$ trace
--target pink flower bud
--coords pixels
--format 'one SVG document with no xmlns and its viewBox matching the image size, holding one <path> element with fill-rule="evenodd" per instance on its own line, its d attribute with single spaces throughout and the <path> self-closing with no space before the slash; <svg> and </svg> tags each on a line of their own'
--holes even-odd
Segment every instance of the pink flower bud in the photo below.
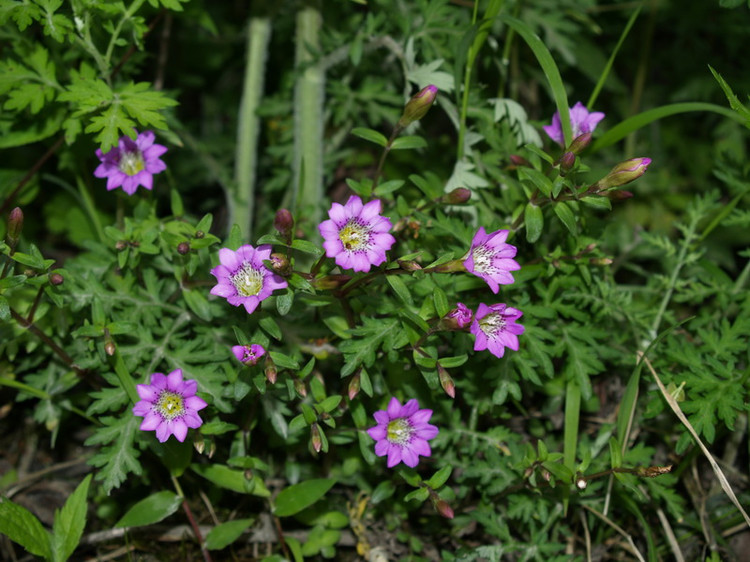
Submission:
<svg viewBox="0 0 750 562">
<path fill-rule="evenodd" d="M 191 248 L 189 242 L 184 241 L 180 243 L 179 243 L 177 247 L 177 253 L 181 255 L 185 255 L 189 253 Z"/>
<path fill-rule="evenodd" d="M 277 211 L 274 220 L 274 227 L 284 239 L 289 239 L 293 228 L 294 222 L 293 216 L 289 210 L 282 208 Z"/>
<path fill-rule="evenodd" d="M 448 519 L 454 519 L 454 511 L 446 501 L 442 499 L 439 499 L 434 502 L 435 510 L 442 516 Z"/>
<path fill-rule="evenodd" d="M 471 310 L 462 303 L 457 303 L 457 307 L 448 312 L 440 321 L 440 328 L 444 330 L 462 330 L 471 324 L 473 314 Z"/>
<path fill-rule="evenodd" d="M 14 207 L 9 215 L 7 235 L 13 246 L 19 239 L 23 226 L 23 220 L 24 218 L 22 210 L 18 207 Z"/>
<path fill-rule="evenodd" d="M 471 191 L 464 187 L 456 188 L 446 195 L 444 197 L 444 201 L 448 204 L 452 204 L 456 205 L 466 203 L 471 197 Z"/>
<path fill-rule="evenodd" d="M 356 373 L 350 380 L 348 387 L 348 394 L 349 400 L 352 400 L 356 397 L 360 390 L 361 377 L 359 373 Z"/>
<path fill-rule="evenodd" d="M 319 427 L 317 423 L 313 423 L 311 427 L 311 440 L 312 446 L 316 453 L 320 452 L 322 448 L 322 441 Z"/>
<path fill-rule="evenodd" d="M 453 399 L 455 398 L 455 385 L 453 380 L 450 375 L 444 367 L 439 363 L 437 363 L 437 368 L 441 385 L 446 394 Z"/>
<path fill-rule="evenodd" d="M 575 155 L 579 155 L 591 142 L 592 138 L 592 132 L 586 132 L 576 137 L 571 143 L 567 150 Z"/>
<path fill-rule="evenodd" d="M 415 121 L 420 120 L 427 112 L 436 98 L 439 89 L 433 85 L 429 85 L 413 96 L 406 104 L 402 115 L 398 122 L 398 127 L 403 128 Z"/>
<path fill-rule="evenodd" d="M 563 176 L 569 172 L 573 167 L 575 163 L 576 157 L 575 153 L 568 151 L 563 154 L 558 160 L 557 163 L 560 168 L 560 172 Z"/>
<path fill-rule="evenodd" d="M 513 154 L 508 157 L 513 167 L 533 167 L 528 160 L 518 155 Z"/>
<path fill-rule="evenodd" d="M 52 285 L 57 286 L 58 286 L 64 283 L 64 277 L 59 273 L 52 273 L 50 274 L 49 275 L 49 280 Z"/>
<path fill-rule="evenodd" d="M 608 175 L 598 181 L 596 185 L 601 189 L 608 189 L 621 186 L 636 180 L 646 172 L 651 162 L 651 158 L 642 157 L 632 159 L 622 162 L 613 168 Z"/>
</svg>

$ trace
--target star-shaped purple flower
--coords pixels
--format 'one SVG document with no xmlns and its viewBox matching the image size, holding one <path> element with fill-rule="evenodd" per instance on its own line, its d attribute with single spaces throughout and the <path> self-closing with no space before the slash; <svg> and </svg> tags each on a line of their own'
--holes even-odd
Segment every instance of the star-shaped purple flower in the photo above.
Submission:
<svg viewBox="0 0 750 562">
<path fill-rule="evenodd" d="M 392 227 L 390 219 L 381 215 L 381 200 L 374 200 L 364 204 L 359 196 L 352 195 L 344 206 L 334 202 L 328 213 L 330 219 L 320 223 L 319 230 L 324 239 L 323 245 L 327 256 L 335 258 L 335 262 L 343 269 L 351 269 L 355 271 L 368 272 L 373 265 L 378 266 L 387 260 L 385 252 L 393 246 L 395 239 L 389 232 Z"/>
<path fill-rule="evenodd" d="M 215 276 L 218 282 L 211 290 L 211 294 L 226 298 L 229 303 L 235 306 L 243 305 L 248 313 L 252 313 L 262 301 L 270 296 L 274 290 L 286 288 L 288 284 L 281 276 L 271 271 L 264 265 L 263 260 L 270 260 L 272 250 L 270 245 L 262 245 L 255 249 L 252 245 L 244 245 L 235 251 L 225 247 L 219 251 L 220 264 L 211 270 L 211 274 Z"/>
<path fill-rule="evenodd" d="M 375 451 L 377 456 L 387 456 L 387 467 L 392 467 L 402 462 L 410 467 L 415 467 L 419 461 L 418 456 L 430 457 L 431 449 L 427 441 L 434 438 L 439 432 L 437 427 L 428 423 L 433 413 L 431 409 L 420 409 L 417 399 L 411 399 L 402 406 L 398 399 L 392 397 L 386 410 L 376 411 L 374 415 L 377 425 L 367 430 L 368 435 L 376 440 Z"/>
<path fill-rule="evenodd" d="M 476 336 L 474 351 L 487 349 L 494 355 L 499 358 L 503 357 L 505 347 L 518 351 L 519 346 L 518 335 L 522 334 L 525 329 L 522 325 L 516 323 L 516 320 L 522 316 L 522 312 L 516 309 L 501 303 L 488 306 L 480 303 L 469 331 Z"/>
<path fill-rule="evenodd" d="M 515 281 L 510 271 L 519 270 L 521 266 L 513 259 L 517 252 L 517 248 L 505 242 L 509 233 L 509 230 L 499 230 L 488 234 L 481 226 L 475 235 L 467 258 L 463 263 L 468 271 L 485 280 L 495 294 L 499 293 L 499 284 L 511 284 Z"/>
<path fill-rule="evenodd" d="M 266 351 L 264 347 L 258 344 L 254 344 L 247 346 L 232 346 L 232 352 L 238 360 L 246 365 L 256 365 L 262 356 L 265 355 Z"/>
<path fill-rule="evenodd" d="M 126 136 L 120 138 L 117 147 L 113 148 L 105 154 L 99 149 L 95 150 L 97 157 L 101 160 L 101 164 L 94 170 L 94 175 L 99 178 L 107 178 L 107 190 L 111 190 L 121 187 L 129 195 L 133 195 L 140 185 L 151 191 L 153 184 L 153 175 L 166 170 L 166 164 L 159 158 L 168 150 L 165 146 L 154 143 L 155 137 L 154 133 L 150 131 L 139 133 L 134 141 Z"/>
<path fill-rule="evenodd" d="M 577 102 L 570 110 L 570 117 L 572 132 L 572 141 L 582 134 L 593 132 L 597 125 L 606 115 L 601 112 L 589 112 L 581 102 Z M 554 113 L 552 120 L 552 124 L 543 127 L 544 130 L 552 140 L 564 147 L 564 139 L 559 111 Z"/>
<path fill-rule="evenodd" d="M 139 429 L 146 431 L 155 430 L 157 439 L 161 442 L 165 442 L 172 434 L 180 443 L 185 440 L 188 428 L 199 428 L 203 422 L 197 412 L 207 406 L 206 402 L 196 395 L 197 387 L 197 380 L 183 380 L 183 374 L 181 369 L 176 369 L 166 376 L 161 373 L 153 373 L 150 380 L 150 384 L 140 384 L 136 386 L 140 399 L 132 409 L 134 415 L 145 417 Z"/>
</svg>

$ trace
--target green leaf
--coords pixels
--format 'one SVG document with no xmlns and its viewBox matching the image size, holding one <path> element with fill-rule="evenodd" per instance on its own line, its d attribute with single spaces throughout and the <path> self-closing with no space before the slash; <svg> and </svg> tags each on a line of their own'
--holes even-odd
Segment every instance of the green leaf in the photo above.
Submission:
<svg viewBox="0 0 750 562">
<path fill-rule="evenodd" d="M 276 365 L 280 367 L 295 370 L 299 370 L 299 363 L 294 359 L 282 353 L 274 351 L 270 351 L 269 354 Z"/>
<path fill-rule="evenodd" d="M 433 489 L 437 489 L 444 485 L 450 476 L 453 468 L 451 465 L 447 465 L 438 471 L 429 479 L 425 483 Z"/>
<path fill-rule="evenodd" d="M 545 197 L 550 197 L 552 193 L 553 185 L 551 180 L 541 172 L 535 169 L 527 167 L 520 167 L 518 170 L 519 179 L 530 181 Z"/>
<path fill-rule="evenodd" d="M 219 486 L 239 493 L 252 493 L 254 489 L 254 481 L 259 477 L 255 476 L 251 479 L 246 479 L 244 471 L 232 469 L 224 465 L 214 464 L 210 465 L 194 464 L 190 468 L 196 473 Z"/>
<path fill-rule="evenodd" d="M 645 111 L 622 121 L 604 134 L 591 145 L 590 151 L 595 151 L 613 144 L 621 140 L 630 134 L 654 121 L 673 115 L 690 112 L 700 111 L 713 112 L 730 118 L 744 124 L 744 119 L 740 115 L 729 109 L 718 105 L 700 102 L 686 102 L 662 106 Z"/>
<path fill-rule="evenodd" d="M 8 321 L 10 318 L 10 310 L 8 302 L 5 297 L 0 295 L 0 320 L 4 321 Z"/>
<path fill-rule="evenodd" d="M 281 491 L 276 498 L 274 510 L 274 514 L 279 517 L 284 517 L 293 515 L 312 505 L 325 495 L 330 488 L 334 485 L 335 479 L 311 479 L 288 487 Z"/>
<path fill-rule="evenodd" d="M 31 554 L 50 560 L 52 556 L 50 546 L 51 536 L 42 526 L 39 520 L 27 509 L 3 497 L 0 501 L 0 532 L 23 547 Z"/>
<path fill-rule="evenodd" d="M 255 521 L 249 518 L 225 522 L 218 525 L 209 531 L 205 538 L 204 547 L 210 550 L 221 550 L 239 538 L 250 526 Z"/>
<path fill-rule="evenodd" d="M 324 253 L 324 251 L 319 244 L 312 243 L 306 240 L 298 239 L 292 241 L 291 247 L 302 252 L 314 255 L 314 256 L 319 257 Z"/>
<path fill-rule="evenodd" d="M 539 238 L 543 229 L 543 214 L 542 209 L 530 202 L 526 206 L 524 212 L 524 219 L 526 230 L 526 238 L 529 243 L 535 243 Z"/>
<path fill-rule="evenodd" d="M 397 275 L 387 275 L 385 279 L 404 304 L 411 306 L 413 305 L 413 301 L 410 293 L 406 285 L 402 279 Z"/>
<path fill-rule="evenodd" d="M 439 287 L 435 287 L 433 290 L 433 300 L 437 316 L 441 318 L 451 311 L 448 301 L 447 297 L 444 291 Z"/>
<path fill-rule="evenodd" d="M 553 208 L 556 215 L 566 227 L 573 236 L 577 236 L 577 225 L 575 216 L 567 202 L 561 201 L 554 204 Z"/>
<path fill-rule="evenodd" d="M 382 147 L 386 146 L 389 140 L 381 133 L 377 131 L 367 128 L 360 128 L 362 127 L 352 129 L 351 133 L 356 136 L 374 143 Z"/>
<path fill-rule="evenodd" d="M 204 321 L 209 321 L 213 318 L 210 310 L 210 306 L 203 292 L 198 290 L 190 289 L 183 289 L 182 295 L 191 311 Z"/>
<path fill-rule="evenodd" d="M 407 136 L 396 138 L 393 143 L 391 149 L 393 150 L 404 149 L 408 149 L 423 148 L 427 146 L 427 143 L 425 139 L 419 136 L 413 135 L 415 136 Z"/>
<path fill-rule="evenodd" d="M 85 441 L 84 445 L 111 444 L 103 448 L 87 462 L 92 465 L 101 468 L 96 476 L 96 480 L 101 480 L 106 493 L 119 486 L 126 478 L 129 473 L 142 474 L 142 468 L 138 458 L 139 453 L 133 446 L 133 439 L 142 420 L 129 412 L 121 417 L 104 417 L 99 420 L 105 425 L 96 429 L 95 433 Z"/>
<path fill-rule="evenodd" d="M 259 321 L 261 328 L 272 337 L 277 340 L 282 340 L 282 334 L 280 329 L 274 318 L 270 316 L 266 316 Z"/>
<path fill-rule="evenodd" d="M 550 52 L 545 45 L 527 24 L 506 14 L 501 14 L 499 18 L 515 30 L 528 44 L 538 61 L 546 77 L 559 113 L 566 147 L 573 140 L 569 112 L 569 105 L 565 88 L 559 71 Z"/>
<path fill-rule="evenodd" d="M 115 527 L 133 527 L 150 525 L 161 521 L 173 514 L 178 510 L 183 500 L 181 496 L 169 491 L 161 491 L 151 495 L 132 506 L 115 525 Z"/>
<path fill-rule="evenodd" d="M 87 501 L 87 495 L 92 476 L 88 474 L 66 501 L 61 511 L 56 512 L 53 527 L 53 536 L 52 541 L 53 557 L 59 560 L 67 560 L 73 553 L 80 541 L 86 523 Z"/>
</svg>

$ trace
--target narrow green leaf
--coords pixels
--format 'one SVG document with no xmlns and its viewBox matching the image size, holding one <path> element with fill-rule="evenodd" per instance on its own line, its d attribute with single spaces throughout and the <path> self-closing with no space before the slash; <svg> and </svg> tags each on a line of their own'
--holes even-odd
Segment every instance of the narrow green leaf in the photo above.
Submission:
<svg viewBox="0 0 750 562">
<path fill-rule="evenodd" d="M 553 184 L 549 178 L 541 172 L 535 169 L 526 167 L 520 167 L 518 170 L 518 175 L 521 180 L 527 180 L 531 182 L 544 196 L 549 197 L 552 195 Z"/>
<path fill-rule="evenodd" d="M 282 334 L 280 329 L 274 318 L 270 316 L 266 316 L 259 321 L 260 327 L 272 337 L 277 340 L 282 340 Z"/>
<path fill-rule="evenodd" d="M 51 536 L 42 526 L 39 520 L 30 511 L 6 498 L 0 498 L 0 532 L 27 550 L 30 554 L 44 558 L 48 560 L 52 558 L 50 546 Z"/>
<path fill-rule="evenodd" d="M 524 221 L 526 229 L 526 238 L 529 243 L 535 243 L 539 238 L 543 229 L 543 213 L 541 208 L 530 202 L 526 206 L 524 212 Z"/>
<path fill-rule="evenodd" d="M 446 465 L 435 473 L 432 477 L 424 482 L 429 486 L 434 489 L 436 489 L 444 485 L 450 476 L 453 468 L 451 465 Z"/>
<path fill-rule="evenodd" d="M 132 506 L 115 525 L 115 527 L 133 527 L 149 525 L 163 520 L 177 511 L 184 499 L 171 491 L 161 491 L 151 495 Z"/>
<path fill-rule="evenodd" d="M 393 150 L 404 149 L 408 149 L 423 148 L 427 146 L 427 142 L 423 137 L 417 136 L 403 136 L 405 137 L 400 137 L 394 140 L 391 149 Z"/>
<path fill-rule="evenodd" d="M 503 13 L 499 18 L 515 30 L 525 40 L 537 59 L 546 77 L 559 113 L 566 147 L 573 140 L 569 112 L 569 105 L 565 88 L 559 71 L 550 52 L 541 40 L 526 23 Z"/>
<path fill-rule="evenodd" d="M 567 202 L 561 201 L 554 204 L 554 211 L 557 216 L 573 236 L 577 236 L 577 229 L 576 218 Z"/>
<path fill-rule="evenodd" d="M 66 560 L 72 555 L 79 543 L 86 523 L 87 501 L 87 494 L 92 477 L 89 473 L 66 501 L 61 511 L 56 512 L 53 527 L 53 555 L 59 560 Z"/>
<path fill-rule="evenodd" d="M 446 294 L 440 287 L 435 287 L 433 290 L 433 298 L 435 309 L 437 316 L 441 318 L 451 311 Z"/>
<path fill-rule="evenodd" d="M 410 293 L 406 285 L 402 279 L 397 275 L 387 275 L 386 280 L 391 287 L 401 300 L 405 304 L 410 306 L 414 304 Z"/>
<path fill-rule="evenodd" d="M 255 482 L 258 478 L 257 474 L 251 479 L 246 479 L 244 471 L 232 469 L 224 465 L 214 464 L 210 465 L 194 464 L 190 468 L 196 473 L 219 486 L 239 493 L 254 493 Z"/>
<path fill-rule="evenodd" d="M 209 531 L 205 538 L 204 547 L 210 550 L 221 550 L 239 538 L 250 526 L 254 520 L 252 519 L 240 519 L 219 524 Z"/>
<path fill-rule="evenodd" d="M 563 446 L 564 464 L 571 472 L 575 472 L 575 464 L 579 425 L 581 397 L 581 390 L 578 384 L 574 381 L 568 381 L 566 388 L 565 413 L 564 424 L 564 442 Z"/>
<path fill-rule="evenodd" d="M 363 128 L 359 127 L 352 129 L 351 133 L 356 136 L 374 143 L 382 147 L 386 146 L 389 140 L 381 133 L 377 131 L 367 128 Z"/>
<path fill-rule="evenodd" d="M 281 491 L 276 498 L 274 512 L 276 516 L 283 517 L 293 515 L 312 505 L 325 495 L 330 488 L 334 485 L 335 479 L 312 479 L 288 487 Z"/>
</svg>

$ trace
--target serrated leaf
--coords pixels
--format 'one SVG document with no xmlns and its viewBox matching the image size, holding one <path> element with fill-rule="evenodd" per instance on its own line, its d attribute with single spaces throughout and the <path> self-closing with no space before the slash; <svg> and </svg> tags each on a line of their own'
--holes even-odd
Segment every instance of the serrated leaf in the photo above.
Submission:
<svg viewBox="0 0 750 562">
<path fill-rule="evenodd" d="M 129 509 L 120 519 L 115 525 L 115 527 L 133 527 L 149 525 L 159 522 L 176 512 L 179 508 L 183 500 L 182 497 L 172 492 L 164 490 L 153 494 L 138 502 Z"/>
<path fill-rule="evenodd" d="M 133 446 L 134 437 L 142 419 L 128 412 L 119 418 L 111 417 L 104 417 L 100 420 L 105 425 L 96 429 L 95 433 L 85 441 L 84 445 L 106 445 L 88 461 L 92 466 L 100 467 L 100 471 L 96 474 L 96 479 L 102 481 L 104 489 L 107 494 L 113 489 L 118 487 L 126 478 L 129 473 L 138 475 L 142 474 L 142 467 L 138 459 L 139 453 Z"/>
<path fill-rule="evenodd" d="M 311 479 L 288 487 L 281 491 L 276 498 L 274 504 L 274 514 L 279 517 L 284 517 L 293 515 L 312 505 L 325 495 L 328 491 L 336 482 L 334 479 Z"/>
<path fill-rule="evenodd" d="M 78 546 L 86 524 L 87 498 L 88 491 L 92 476 L 88 474 L 66 501 L 61 511 L 57 512 L 54 518 L 52 547 L 55 558 L 59 560 L 67 560 Z"/>
</svg>

